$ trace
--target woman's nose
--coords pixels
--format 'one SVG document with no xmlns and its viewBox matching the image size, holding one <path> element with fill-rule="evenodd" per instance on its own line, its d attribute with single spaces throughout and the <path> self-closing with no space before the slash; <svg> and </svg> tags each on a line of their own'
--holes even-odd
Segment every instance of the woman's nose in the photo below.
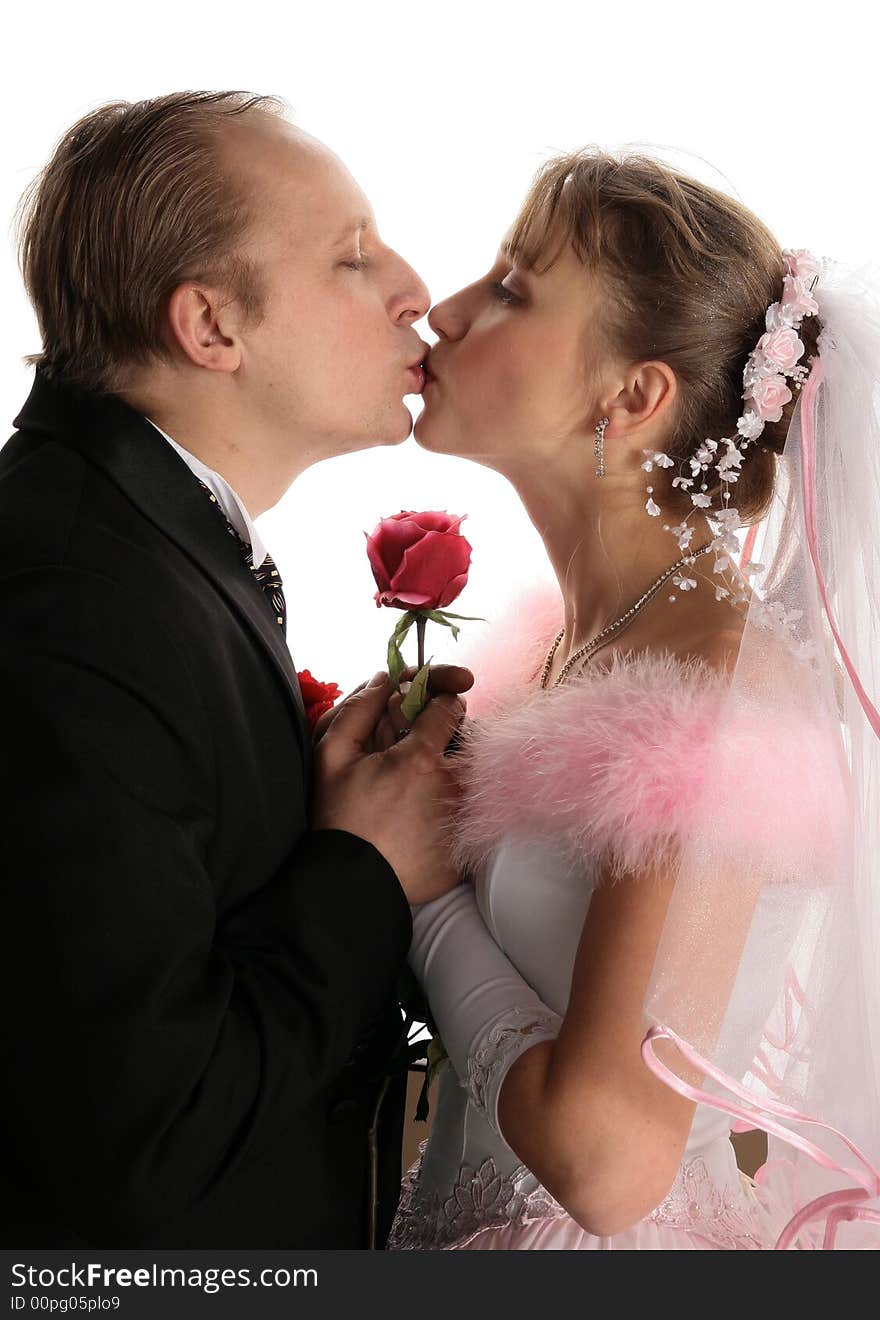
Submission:
<svg viewBox="0 0 880 1320">
<path fill-rule="evenodd" d="M 461 311 L 457 306 L 454 298 L 450 297 L 434 305 L 428 314 L 428 323 L 432 330 L 442 339 L 457 339 L 464 333 L 465 326 Z"/>
</svg>

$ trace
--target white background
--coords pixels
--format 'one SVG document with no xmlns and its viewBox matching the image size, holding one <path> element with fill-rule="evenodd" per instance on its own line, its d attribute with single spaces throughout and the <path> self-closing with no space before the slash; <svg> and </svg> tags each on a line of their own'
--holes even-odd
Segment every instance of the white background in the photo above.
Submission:
<svg viewBox="0 0 880 1320">
<path fill-rule="evenodd" d="M 241 4 L 146 2 L 132 7 L 82 0 L 75 4 L 12 5 L 4 18 L 2 213 L 9 224 L 19 195 L 50 154 L 57 137 L 80 115 L 107 99 L 137 99 L 185 88 L 238 88 L 284 96 L 296 121 L 340 154 L 373 203 L 383 237 L 417 268 L 437 300 L 486 271 L 536 167 L 549 153 L 594 142 L 611 149 L 629 143 L 652 144 L 684 169 L 741 197 L 787 245 L 854 262 L 873 256 L 876 239 L 877 46 L 865 24 L 871 7 L 848 3 L 798 5 L 613 2 L 591 7 L 554 0 L 528 4 L 450 0 L 423 3 Z M 517 585 L 548 575 L 542 547 L 505 480 L 464 460 L 427 454 L 410 442 L 330 461 L 306 472 L 259 526 L 285 578 L 292 622 L 290 639 L 297 665 L 348 689 L 381 667 L 397 611 L 376 610 L 363 536 L 383 516 L 405 508 L 444 508 L 469 515 L 463 529 L 474 546 L 471 582 L 452 610 L 492 618 Z M 20 359 L 40 346 L 8 231 L 0 265 L 3 316 L 0 378 L 9 426 L 30 388 L 30 374 Z M 451 659 L 456 648 L 447 631 L 429 624 L 428 653 Z M 487 626 L 467 624 L 474 639 Z M 432 342 L 426 322 L 416 327 Z"/>
</svg>

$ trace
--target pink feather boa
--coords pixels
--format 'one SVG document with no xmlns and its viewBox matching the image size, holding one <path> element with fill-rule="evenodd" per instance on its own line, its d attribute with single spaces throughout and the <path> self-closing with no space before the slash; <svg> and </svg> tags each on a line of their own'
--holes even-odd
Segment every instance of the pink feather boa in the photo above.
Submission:
<svg viewBox="0 0 880 1320">
<path fill-rule="evenodd" d="M 729 678 L 699 659 L 683 661 L 668 654 L 616 658 L 608 672 L 586 669 L 551 691 L 540 691 L 537 676 L 562 619 L 562 600 L 554 586 L 530 591 L 464 660 L 476 673 L 455 766 L 464 793 L 449 837 L 453 854 L 463 872 L 478 867 L 505 838 L 545 839 L 567 851 L 575 861 L 605 864 L 615 876 L 665 860 L 700 828 L 718 858 L 765 867 L 768 878 L 805 881 L 826 878 L 849 827 L 850 807 L 835 734 L 793 708 L 758 703 L 733 717 L 725 710 L 723 740 L 718 735 Z"/>
</svg>

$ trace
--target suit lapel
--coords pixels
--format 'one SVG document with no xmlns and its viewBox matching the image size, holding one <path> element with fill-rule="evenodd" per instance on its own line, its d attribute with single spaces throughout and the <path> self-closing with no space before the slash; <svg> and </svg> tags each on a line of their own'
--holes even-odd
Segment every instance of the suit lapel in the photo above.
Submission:
<svg viewBox="0 0 880 1320">
<path fill-rule="evenodd" d="M 298 731 L 305 747 L 311 743 L 301 690 L 289 648 L 233 538 L 226 533 L 215 509 L 182 459 L 146 419 L 115 396 L 98 398 L 46 380 L 39 368 L 31 394 L 14 424 L 18 429 L 48 433 L 76 446 L 84 458 L 104 470 L 135 507 L 195 562 L 244 622 L 274 668 L 293 707 Z"/>
</svg>

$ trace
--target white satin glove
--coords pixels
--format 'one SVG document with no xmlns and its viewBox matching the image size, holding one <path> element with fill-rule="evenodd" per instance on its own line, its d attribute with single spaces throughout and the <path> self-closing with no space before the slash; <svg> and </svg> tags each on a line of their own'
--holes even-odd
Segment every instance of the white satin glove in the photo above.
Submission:
<svg viewBox="0 0 880 1320">
<path fill-rule="evenodd" d="M 477 904 L 472 884 L 466 882 L 434 901 L 411 907 L 414 935 L 407 960 L 424 990 L 451 1063 L 470 1100 L 502 1138 L 497 1115 L 498 1097 L 507 1071 L 523 1052 L 541 1040 L 556 1039 L 562 1018 L 546 1006 L 497 945 L 486 926 Z"/>
</svg>

